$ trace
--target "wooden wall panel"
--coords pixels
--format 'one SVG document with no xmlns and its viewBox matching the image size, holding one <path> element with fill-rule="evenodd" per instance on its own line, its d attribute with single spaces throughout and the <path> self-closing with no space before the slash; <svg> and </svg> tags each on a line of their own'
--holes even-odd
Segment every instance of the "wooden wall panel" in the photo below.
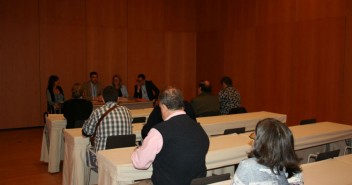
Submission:
<svg viewBox="0 0 352 185">
<path fill-rule="evenodd" d="M 255 108 L 256 102 L 253 98 L 259 94 L 254 90 L 256 86 L 256 71 L 252 70 L 256 68 L 256 29 L 254 28 L 252 29 L 243 29 L 225 32 L 224 41 L 224 75 L 230 76 L 233 81 L 233 86 L 240 92 L 242 100 L 241 99 L 242 106 L 246 107 L 248 111 L 254 111 L 253 108 Z"/>
<path fill-rule="evenodd" d="M 53 74 L 58 75 L 65 94 L 65 99 L 71 99 L 71 88 L 74 83 L 84 81 L 86 74 L 86 47 L 85 16 L 85 4 L 84 0 L 73 0 L 54 1 L 40 0 L 40 65 L 37 67 L 40 67 L 41 93 L 41 98 L 42 112 L 46 111 L 46 89 L 49 76 Z"/>
<path fill-rule="evenodd" d="M 193 32 L 195 31 L 196 15 L 196 0 L 177 0 L 179 1 L 171 0 L 165 0 L 165 31 L 188 31 Z"/>
<path fill-rule="evenodd" d="M 226 29 L 237 29 L 250 28 L 254 28 L 256 25 L 256 0 L 227 0 L 227 5 L 226 18 L 227 16 L 225 27 L 226 25 Z"/>
<path fill-rule="evenodd" d="M 164 0 L 128 0 L 128 28 L 131 29 L 153 30 L 157 30 L 161 31 L 164 30 Z"/>
<path fill-rule="evenodd" d="M 283 0 L 285 1 L 279 0 L 267 0 L 265 1 L 257 0 L 257 23 L 258 25 L 278 23 L 288 23 L 294 21 L 295 21 L 296 11 L 296 0 Z"/>
<path fill-rule="evenodd" d="M 172 85 L 182 90 L 183 93 L 186 100 L 190 100 L 194 97 L 194 93 L 196 90 L 196 37 L 196 33 L 181 33 L 167 32 L 165 35 L 165 83 L 168 85 Z"/>
<path fill-rule="evenodd" d="M 40 87 L 39 74 L 39 37 L 38 0 L 15 0 L 13 1 L 0 1 L 0 58 L 1 62 L 0 75 L 0 82 L 1 86 L 0 95 L 0 100 L 2 103 L 0 110 L 0 129 L 9 128 L 15 128 L 35 126 L 41 125 L 40 99 L 39 92 Z"/>
<path fill-rule="evenodd" d="M 224 32 L 198 32 L 197 35 L 197 79 L 196 86 L 202 80 L 209 80 L 212 84 L 213 94 L 217 94 L 221 87 L 220 80 L 223 75 L 224 55 Z"/>
<path fill-rule="evenodd" d="M 332 120 L 339 120 L 340 98 L 340 92 L 342 92 L 341 79 L 342 81 L 342 66 L 344 62 L 345 32 L 345 20 L 340 18 L 309 22 L 297 23 L 297 48 L 295 70 L 298 72 L 296 77 L 297 81 L 296 96 L 293 107 L 296 107 L 295 117 L 302 119 L 312 117 L 316 117 L 319 121 Z"/>
<path fill-rule="evenodd" d="M 120 74 L 122 78 L 124 83 L 127 82 L 127 57 L 126 53 L 127 49 L 127 36 L 126 29 L 107 28 L 101 27 L 87 27 L 87 71 L 85 74 L 85 81 L 89 80 L 89 74 L 92 70 L 98 72 L 99 76 L 99 80 L 104 87 L 111 84 L 113 74 Z"/>
<path fill-rule="evenodd" d="M 128 55 L 127 64 L 127 68 L 128 80 L 127 78 L 128 89 L 133 97 L 133 88 L 135 84 L 136 80 L 138 74 L 143 73 L 146 75 L 147 80 L 152 80 L 156 86 L 160 88 L 166 85 L 165 82 L 165 73 L 164 50 L 164 32 L 148 31 L 140 31 L 128 30 L 127 57 Z"/>
<path fill-rule="evenodd" d="M 197 5 L 196 3 L 197 8 L 196 23 L 196 27 L 197 31 L 201 32 L 206 31 L 222 31 L 224 28 L 226 20 L 226 0 L 197 0 Z"/>
<path fill-rule="evenodd" d="M 319 19 L 323 18 L 332 17 L 344 16 L 345 14 L 347 5 L 347 1 L 351 1 L 349 0 L 296 0 L 297 4 L 297 19 L 298 21 L 309 20 Z"/>
</svg>

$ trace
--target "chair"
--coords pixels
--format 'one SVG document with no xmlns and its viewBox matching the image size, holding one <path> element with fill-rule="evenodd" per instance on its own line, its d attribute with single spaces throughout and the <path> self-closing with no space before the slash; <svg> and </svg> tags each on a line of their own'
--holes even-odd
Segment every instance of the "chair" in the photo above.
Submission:
<svg viewBox="0 0 352 185">
<path fill-rule="evenodd" d="M 307 163 L 311 162 L 310 161 L 310 158 L 315 158 L 315 161 L 319 161 L 327 159 L 332 158 L 339 156 L 340 150 L 340 149 L 336 150 L 315 154 L 309 154 L 308 158 L 308 162 Z"/>
<path fill-rule="evenodd" d="M 245 107 L 239 107 L 235 108 L 232 108 L 229 112 L 229 114 L 236 114 L 247 113 L 247 111 Z"/>
<path fill-rule="evenodd" d="M 136 145 L 136 135 L 134 134 L 130 134 L 132 135 L 122 135 L 110 136 L 107 138 L 106 145 L 105 149 L 122 148 L 127 147 L 131 147 Z M 92 148 L 88 148 L 90 149 L 87 149 L 87 165 L 89 168 L 89 172 L 87 184 L 89 185 L 90 183 L 90 178 L 91 172 L 92 170 L 98 173 L 98 170 L 96 166 L 96 155 Z"/>
<path fill-rule="evenodd" d="M 224 131 L 224 135 L 225 135 L 234 134 L 232 133 L 240 134 L 245 132 L 245 127 L 241 127 L 239 128 L 227 129 Z"/>
<path fill-rule="evenodd" d="M 206 177 L 198 178 L 194 179 L 191 181 L 191 185 L 205 185 L 218 182 L 228 180 L 230 179 L 230 174 L 228 173 L 225 174 L 217 175 Z"/>
<path fill-rule="evenodd" d="M 110 136 L 107 138 L 106 145 L 106 149 L 120 148 L 136 146 L 136 135 L 134 134 L 130 134 L 132 135 L 124 135 Z"/>
<path fill-rule="evenodd" d="M 352 150 L 352 146 L 346 146 L 344 151 L 344 155 L 346 155 L 347 150 Z"/>
<path fill-rule="evenodd" d="M 132 123 L 145 123 L 146 121 L 146 117 L 136 117 L 135 119 L 134 117 Z"/>
<path fill-rule="evenodd" d="M 316 123 L 316 119 L 314 118 L 310 119 L 308 119 L 302 120 L 300 121 L 300 125 L 304 125 L 309 124 Z"/>
</svg>

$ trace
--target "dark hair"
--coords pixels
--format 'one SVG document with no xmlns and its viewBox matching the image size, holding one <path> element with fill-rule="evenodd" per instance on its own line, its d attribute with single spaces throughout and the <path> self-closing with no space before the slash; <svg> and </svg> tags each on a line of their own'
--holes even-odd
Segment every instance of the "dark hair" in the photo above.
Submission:
<svg viewBox="0 0 352 185">
<path fill-rule="evenodd" d="M 105 102 L 113 101 L 117 101 L 118 97 L 118 91 L 112 86 L 110 85 L 106 87 L 103 90 L 103 97 Z"/>
<path fill-rule="evenodd" d="M 72 87 L 71 92 L 72 90 L 72 98 L 79 98 L 83 96 L 83 89 L 80 83 L 75 83 Z"/>
<path fill-rule="evenodd" d="M 199 83 L 199 87 L 200 87 L 202 92 L 211 93 L 211 87 L 210 83 L 205 83 L 208 82 L 203 80 Z"/>
<path fill-rule="evenodd" d="M 140 74 L 136 77 L 138 78 L 142 78 L 144 81 L 145 79 L 146 78 L 144 74 Z"/>
<path fill-rule="evenodd" d="M 255 131 L 256 135 L 253 148 L 247 157 L 255 157 L 259 163 L 270 168 L 273 173 L 277 174 L 281 171 L 286 170 L 289 178 L 295 173 L 301 172 L 301 168 L 299 166 L 299 162 L 300 160 L 297 156 L 294 150 L 294 141 L 293 136 L 291 132 L 287 126 L 283 123 L 275 119 L 271 118 L 267 118 L 258 122 Z"/>
<path fill-rule="evenodd" d="M 173 87 L 168 87 L 163 90 L 162 91 L 159 97 L 159 101 L 160 103 L 165 105 L 168 109 L 172 110 L 176 110 L 180 109 L 184 107 L 184 99 L 181 91 L 180 90 Z"/>
<path fill-rule="evenodd" d="M 120 75 L 114 75 L 112 78 L 112 84 L 115 88 L 114 79 L 117 78 L 118 78 L 120 82 L 121 85 L 122 83 L 122 79 Z"/>
<path fill-rule="evenodd" d="M 229 86 L 232 86 L 232 81 L 230 77 L 226 76 L 224 76 L 223 78 L 222 76 L 221 83 L 227 84 L 225 85 Z"/>
<path fill-rule="evenodd" d="M 94 75 L 98 75 L 98 73 L 94 71 L 90 72 L 90 77 L 92 77 Z"/>
<path fill-rule="evenodd" d="M 55 101 L 55 96 L 53 90 L 53 88 L 55 84 L 55 82 L 59 80 L 59 77 L 55 75 L 51 75 L 49 78 L 48 83 L 47 89 L 48 89 L 51 96 L 51 100 L 54 101 Z M 61 87 L 59 86 L 57 87 L 61 94 L 63 94 L 63 91 Z"/>
</svg>

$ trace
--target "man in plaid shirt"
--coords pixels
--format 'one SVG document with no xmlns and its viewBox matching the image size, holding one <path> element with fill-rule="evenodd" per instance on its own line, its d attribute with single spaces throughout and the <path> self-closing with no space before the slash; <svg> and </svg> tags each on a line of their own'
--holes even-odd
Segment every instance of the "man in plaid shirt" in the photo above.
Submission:
<svg viewBox="0 0 352 185">
<path fill-rule="evenodd" d="M 132 117 L 129 109 L 123 106 L 117 105 L 118 93 L 116 89 L 111 86 L 107 86 L 103 91 L 103 97 L 106 104 L 94 110 L 90 116 L 88 120 L 86 120 L 82 128 L 83 135 L 88 136 L 93 136 L 96 125 L 101 116 L 112 107 L 116 105 L 118 106 L 106 115 L 101 122 L 97 129 L 94 144 L 94 148 L 95 152 L 100 150 L 104 150 L 106 146 L 106 141 L 108 136 L 123 135 L 127 135 L 132 134 Z"/>
</svg>

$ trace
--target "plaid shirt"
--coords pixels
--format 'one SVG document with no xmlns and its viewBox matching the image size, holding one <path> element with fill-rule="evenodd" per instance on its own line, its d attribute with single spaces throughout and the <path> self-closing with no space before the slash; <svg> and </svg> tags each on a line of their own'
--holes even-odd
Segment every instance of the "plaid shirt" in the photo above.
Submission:
<svg viewBox="0 0 352 185">
<path fill-rule="evenodd" d="M 129 109 L 123 106 L 118 106 L 106 115 L 101 122 L 97 130 L 95 141 L 95 151 L 104 150 L 106 145 L 106 141 L 108 136 L 121 135 L 127 135 L 132 134 L 132 117 Z M 116 102 L 108 102 L 104 105 L 94 110 L 90 116 L 88 120 L 86 120 L 82 128 L 84 133 L 88 135 L 93 135 L 97 123 L 100 118 L 105 112 L 116 104 Z"/>
</svg>

